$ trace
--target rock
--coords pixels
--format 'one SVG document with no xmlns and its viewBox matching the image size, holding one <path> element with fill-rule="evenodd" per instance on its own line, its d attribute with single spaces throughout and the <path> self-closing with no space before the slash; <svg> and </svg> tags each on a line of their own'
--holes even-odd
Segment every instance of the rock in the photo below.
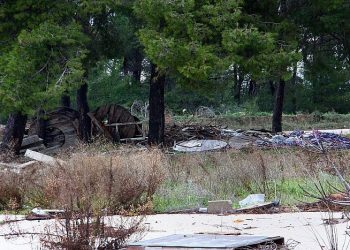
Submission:
<svg viewBox="0 0 350 250">
<path fill-rule="evenodd" d="M 209 201 L 208 204 L 208 213 L 211 214 L 219 214 L 231 212 L 233 210 L 232 207 L 232 201 L 230 200 L 217 200 L 215 201 Z"/>
<path fill-rule="evenodd" d="M 39 136 L 37 135 L 29 135 L 31 136 L 24 137 L 22 143 L 21 147 L 24 148 L 35 146 L 37 146 L 43 143 L 43 139 L 39 138 Z"/>
</svg>

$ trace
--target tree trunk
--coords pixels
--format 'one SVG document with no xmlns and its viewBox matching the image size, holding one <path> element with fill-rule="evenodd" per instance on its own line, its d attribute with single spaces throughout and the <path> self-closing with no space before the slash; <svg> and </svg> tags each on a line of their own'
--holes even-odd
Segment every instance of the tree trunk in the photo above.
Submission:
<svg viewBox="0 0 350 250">
<path fill-rule="evenodd" d="M 285 85 L 285 81 L 282 79 L 280 79 L 277 88 L 275 95 L 275 99 L 273 112 L 272 123 L 272 132 L 276 133 L 278 132 L 282 132 L 282 116 L 284 100 Z"/>
<path fill-rule="evenodd" d="M 255 96 L 256 94 L 256 87 L 257 89 L 256 82 L 254 80 L 250 80 L 249 84 L 248 95 L 251 96 Z"/>
<path fill-rule="evenodd" d="M 269 84 L 270 92 L 272 96 L 275 96 L 275 86 L 273 81 L 271 80 L 270 79 Z"/>
<path fill-rule="evenodd" d="M 140 53 L 138 49 L 134 59 L 134 63 L 132 72 L 133 76 L 136 81 L 141 82 L 141 78 L 142 68 L 143 57 L 141 53 Z"/>
<path fill-rule="evenodd" d="M 22 113 L 18 112 L 9 115 L 5 129 L 2 143 L 0 147 L 0 151 L 11 151 L 16 154 L 19 154 L 21 148 L 22 142 L 24 136 L 26 123 L 27 121 L 27 115 L 23 115 Z"/>
<path fill-rule="evenodd" d="M 130 52 L 130 54 L 125 56 L 124 58 L 123 65 L 123 72 L 125 76 L 132 75 L 135 80 L 139 82 L 141 81 L 142 66 L 143 56 L 139 49 L 134 49 L 134 50 Z"/>
<path fill-rule="evenodd" d="M 89 111 L 88 100 L 87 96 L 88 88 L 88 86 L 86 82 L 85 84 L 81 85 L 79 89 L 77 91 L 77 108 L 80 114 L 79 123 L 79 138 L 85 142 L 89 142 L 91 137 L 91 121 L 88 115 L 87 114 Z"/>
<path fill-rule="evenodd" d="M 297 100 L 296 96 L 297 88 L 297 64 L 295 64 L 293 68 L 293 75 L 291 80 L 292 86 L 292 110 L 293 114 L 296 114 L 297 110 Z"/>
<path fill-rule="evenodd" d="M 239 71 L 237 71 L 237 79 L 236 77 L 237 84 L 235 84 L 234 97 L 234 99 L 237 103 L 239 105 L 241 101 L 241 93 L 243 81 L 243 74 Z"/>
<path fill-rule="evenodd" d="M 124 76 L 127 76 L 129 72 L 129 58 L 125 56 L 123 62 L 123 72 Z"/>
<path fill-rule="evenodd" d="M 151 66 L 151 79 L 150 83 L 149 104 L 149 126 L 148 143 L 151 145 L 156 145 L 164 143 L 164 137 L 165 117 L 164 113 L 165 109 L 164 97 L 165 75 L 159 72 L 159 71 L 153 63 Z"/>
<path fill-rule="evenodd" d="M 234 66 L 233 74 L 234 78 L 233 93 L 232 91 L 234 98 L 235 96 L 236 90 L 238 83 L 238 71 L 237 66 Z"/>
<path fill-rule="evenodd" d="M 38 112 L 37 118 L 38 120 L 37 126 L 38 136 L 43 139 L 45 140 L 46 132 L 47 121 L 46 120 L 44 116 L 45 116 L 45 114 L 43 110 L 41 108 Z"/>
<path fill-rule="evenodd" d="M 71 102 L 69 94 L 67 92 L 63 92 L 65 93 L 61 96 L 61 105 L 62 107 L 66 107 L 70 108 L 71 106 Z"/>
</svg>

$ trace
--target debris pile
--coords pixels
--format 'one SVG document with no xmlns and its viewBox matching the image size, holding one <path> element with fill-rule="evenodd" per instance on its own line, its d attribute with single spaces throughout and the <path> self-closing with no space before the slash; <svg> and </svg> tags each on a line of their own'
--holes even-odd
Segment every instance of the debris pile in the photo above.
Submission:
<svg viewBox="0 0 350 250">
<path fill-rule="evenodd" d="M 172 146 L 177 142 L 181 142 L 190 140 L 195 139 L 200 140 L 211 139 L 215 139 L 219 140 L 223 137 L 220 129 L 214 126 L 208 126 L 194 125 L 184 126 L 175 125 L 171 126 L 167 126 L 165 129 L 165 144 L 168 146 Z"/>
<path fill-rule="evenodd" d="M 211 108 L 203 106 L 201 106 L 196 110 L 196 114 L 198 117 L 211 118 L 215 117 L 215 111 Z"/>
<path fill-rule="evenodd" d="M 0 140 L 1 142 L 5 129 L 5 125 L 0 124 Z"/>
<path fill-rule="evenodd" d="M 26 220 L 46 220 L 51 219 L 58 218 L 62 217 L 65 212 L 64 210 L 50 209 L 49 209 L 33 208 L 30 213 L 26 216 Z"/>
<path fill-rule="evenodd" d="M 183 152 L 201 152 L 205 151 L 216 150 L 224 148 L 227 146 L 227 143 L 223 141 L 217 140 L 188 140 L 190 141 L 183 142 L 175 145 L 173 149 L 176 151 Z"/>
<path fill-rule="evenodd" d="M 311 148 L 320 150 L 327 149 L 350 149 L 350 138 L 344 137 L 344 136 L 332 133 L 324 132 L 319 131 L 315 130 L 307 132 L 297 130 L 292 132 L 288 134 L 275 135 L 262 138 L 256 141 L 256 145 L 259 146 L 275 147 L 282 146 L 297 146 L 307 148 Z"/>
<path fill-rule="evenodd" d="M 237 130 L 223 129 L 213 126 L 206 126 L 194 125 L 181 127 L 176 125 L 166 128 L 166 146 L 173 146 L 174 151 L 189 152 L 195 152 L 211 150 L 224 148 L 228 145 L 230 148 L 239 149 L 250 147 L 268 148 L 279 147 L 300 147 L 319 150 L 328 149 L 350 149 L 350 138 L 349 138 L 333 133 L 317 131 L 317 130 L 307 132 L 301 131 L 294 131 L 290 133 L 278 134 L 274 134 L 270 131 L 266 130 Z M 221 146 L 206 147 L 206 145 L 219 145 Z"/>
<path fill-rule="evenodd" d="M 37 151 L 41 151 L 47 148 L 45 147 L 44 143 L 44 140 L 37 135 L 31 135 L 29 136 L 25 136 L 23 139 L 21 147 L 20 153 L 25 153 L 26 150 L 29 149 Z"/>
<path fill-rule="evenodd" d="M 325 148 L 344 149 L 350 149 L 350 138 L 345 137 L 341 135 L 336 134 L 317 131 L 308 132 L 308 133 L 301 131 L 295 131 L 288 135 L 290 136 L 289 137 L 286 143 L 291 144 L 305 146 Z"/>
</svg>

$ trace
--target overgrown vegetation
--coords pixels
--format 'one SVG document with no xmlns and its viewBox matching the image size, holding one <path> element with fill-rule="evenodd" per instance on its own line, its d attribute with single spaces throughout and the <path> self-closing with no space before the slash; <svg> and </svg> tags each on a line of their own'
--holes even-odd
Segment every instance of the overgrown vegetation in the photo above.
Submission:
<svg viewBox="0 0 350 250">
<path fill-rule="evenodd" d="M 1 203 L 2 209 L 9 209 L 14 206 L 14 208 L 20 208 L 27 204 L 31 207 L 52 207 L 66 209 L 73 211 L 81 206 L 88 206 L 94 211 L 101 209 L 107 209 L 107 213 L 115 213 L 121 209 L 125 209 L 136 206 L 145 204 L 151 199 L 164 177 L 164 170 L 165 166 L 162 154 L 157 151 L 137 151 L 123 150 L 110 154 L 94 153 L 88 152 L 75 154 L 66 162 L 51 168 L 45 167 L 39 165 L 28 171 L 17 173 L 6 171 L 1 171 Z M 84 204 L 85 200 L 92 203 Z M 15 206 L 12 204 L 18 202 Z"/>
<path fill-rule="evenodd" d="M 100 141 L 99 143 L 79 146 L 75 152 L 63 152 L 57 157 L 70 155 L 65 158 L 66 163 L 60 163 L 53 167 L 38 165 L 19 173 L 2 171 L 0 177 L 0 198 L 1 209 L 12 212 L 35 207 L 63 209 L 65 212 L 55 221 L 54 226 L 48 226 L 39 236 L 43 245 L 50 249 L 85 249 L 91 247 L 98 249 L 116 249 L 125 245 L 129 239 L 142 235 L 145 229 L 143 225 L 145 213 L 176 212 L 196 209 L 206 206 L 209 200 L 220 199 L 232 199 L 234 206 L 238 208 L 238 201 L 252 193 L 264 193 L 268 201 L 279 200 L 285 211 L 298 211 L 303 202 L 313 202 L 318 200 L 307 196 L 305 190 L 316 195 L 318 190 L 315 184 L 324 183 L 323 191 L 330 194 L 336 190 L 342 190 L 343 186 L 330 163 L 336 164 L 344 177 L 348 177 L 350 173 L 346 164 L 350 159 L 349 151 L 332 151 L 327 155 L 296 148 L 228 150 L 224 151 L 193 154 L 171 154 L 153 149 L 139 149 L 132 147 L 119 147 Z M 36 235 L 36 233 L 15 230 L 13 235 L 23 234 Z"/>
<path fill-rule="evenodd" d="M 143 232 L 143 223 L 144 215 L 153 211 L 152 204 L 152 197 L 164 178 L 164 168 L 163 155 L 157 150 L 146 151 L 142 150 L 123 150 L 110 154 L 94 153 L 87 147 L 84 152 L 74 154 L 64 163 L 58 163 L 54 167 L 38 166 L 23 173 L 1 172 L 0 179 L 0 201 L 1 209 L 11 210 L 20 209 L 26 206 L 32 207 L 55 208 L 63 209 L 64 213 L 56 222 L 54 227 L 47 227 L 40 237 L 44 247 L 51 249 L 118 249 L 124 246 L 128 239 L 134 234 L 139 234 Z M 116 219 L 109 216 L 116 214 L 123 216 Z M 30 232 L 17 232 L 17 234 L 30 234 Z"/>
<path fill-rule="evenodd" d="M 301 186 L 309 190 L 314 188 L 314 182 L 320 181 L 325 183 L 328 182 L 337 187 L 341 186 L 333 173 L 323 160 L 321 156 L 315 153 L 296 149 L 281 149 L 279 150 L 252 150 L 248 152 L 237 152 L 233 151 L 193 155 L 179 155 L 171 156 L 167 180 L 155 195 L 155 203 L 154 207 L 160 211 L 180 210 L 186 208 L 192 208 L 200 206 L 205 206 L 208 200 L 223 199 L 232 199 L 237 207 L 239 200 L 252 193 L 264 193 L 268 200 L 280 200 L 282 205 L 293 206 L 312 199 L 306 198 Z M 342 153 L 334 155 L 335 159 L 342 162 L 346 161 L 350 156 L 346 151 Z M 341 169 L 348 174 L 348 169 Z"/>
<path fill-rule="evenodd" d="M 340 185 L 331 168 L 320 154 L 300 149 L 273 149 L 269 150 L 251 149 L 236 151 L 215 152 L 196 154 L 182 154 L 168 155 L 156 150 L 139 150 L 131 148 L 120 149 L 101 143 L 79 149 L 82 153 L 74 154 L 67 164 L 61 164 L 53 168 L 46 168 L 38 167 L 20 174 L 5 172 L 1 174 L 1 208 L 6 210 L 23 208 L 23 206 L 68 209 L 73 211 L 83 205 L 88 199 L 90 209 L 95 212 L 104 208 L 107 213 L 114 214 L 122 209 L 126 209 L 151 202 L 154 212 L 162 212 L 186 208 L 195 208 L 199 206 L 205 206 L 208 200 L 219 199 L 232 199 L 236 205 L 239 200 L 252 193 L 265 193 L 268 200 L 280 200 L 282 205 L 293 206 L 312 199 L 306 198 L 302 188 L 309 190 L 313 189 L 316 180 L 332 184 L 335 188 Z M 350 158 L 350 154 L 346 151 L 330 153 L 334 159 L 341 167 Z M 343 167 L 341 171 L 346 177 L 349 173 L 347 168 Z"/>
<path fill-rule="evenodd" d="M 197 116 L 193 114 L 181 115 L 175 115 L 174 120 L 181 124 L 196 124 L 215 125 L 221 127 L 226 127 L 232 129 L 266 129 L 271 130 L 271 113 L 261 112 L 251 112 L 241 109 L 240 112 L 221 114 L 217 111 L 215 119 Z M 303 114 L 303 113 L 292 115 L 284 114 L 283 117 L 285 131 L 322 129 L 338 129 L 347 128 L 350 121 L 350 114 L 340 114 L 333 112 L 323 113 L 315 112 L 311 114 Z"/>
</svg>

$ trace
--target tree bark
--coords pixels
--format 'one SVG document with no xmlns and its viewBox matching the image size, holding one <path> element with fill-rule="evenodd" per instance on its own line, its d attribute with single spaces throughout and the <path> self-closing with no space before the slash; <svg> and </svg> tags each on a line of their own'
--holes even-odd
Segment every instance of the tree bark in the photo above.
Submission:
<svg viewBox="0 0 350 250">
<path fill-rule="evenodd" d="M 295 114 L 296 114 L 297 110 L 297 99 L 296 95 L 297 89 L 297 64 L 295 64 L 293 68 L 293 75 L 291 80 L 292 88 L 292 113 Z"/>
<path fill-rule="evenodd" d="M 143 58 L 141 54 L 139 53 L 138 53 L 133 66 L 134 66 L 133 69 L 132 74 L 135 80 L 141 83 L 142 64 Z"/>
<path fill-rule="evenodd" d="M 282 79 L 280 79 L 279 83 L 278 83 L 276 92 L 275 97 L 274 107 L 273 111 L 272 124 L 272 132 L 276 133 L 278 132 L 282 132 L 282 117 L 284 101 L 285 85 L 285 81 Z"/>
<path fill-rule="evenodd" d="M 123 65 L 123 72 L 125 76 L 130 75 L 132 75 L 135 80 L 139 82 L 141 82 L 142 65 L 143 57 L 143 56 L 139 49 L 134 49 L 134 50 L 130 52 L 130 54 L 125 56 L 124 58 Z"/>
<path fill-rule="evenodd" d="M 88 86 L 86 82 L 85 84 L 81 85 L 79 89 L 77 91 L 77 108 L 80 114 L 79 121 L 79 136 L 81 140 L 85 142 L 89 142 L 91 137 L 91 120 L 87 114 L 89 111 L 88 100 L 87 96 L 88 88 Z"/>
<path fill-rule="evenodd" d="M 234 93 L 234 100 L 237 102 L 238 106 L 241 102 L 241 96 L 243 80 L 243 74 L 238 70 L 237 72 L 235 88 Z"/>
<path fill-rule="evenodd" d="M 47 121 L 44 116 L 45 116 L 45 114 L 43 110 L 41 108 L 38 112 L 37 118 L 38 120 L 37 126 L 38 136 L 43 139 L 45 140 L 46 132 Z"/>
<path fill-rule="evenodd" d="M 233 91 L 232 93 L 235 98 L 236 91 L 236 88 L 238 84 L 238 71 L 237 66 L 234 66 L 233 74 L 234 76 L 234 80 Z"/>
<path fill-rule="evenodd" d="M 159 72 L 159 71 L 153 63 L 151 66 L 151 79 L 150 83 L 149 104 L 149 126 L 148 143 L 151 145 L 158 145 L 164 143 L 164 138 L 165 116 L 164 114 L 165 110 L 164 93 L 165 79 L 165 75 Z"/>
<path fill-rule="evenodd" d="M 26 123 L 27 121 L 27 115 L 23 115 L 21 112 L 17 112 L 9 115 L 5 129 L 2 143 L 0 147 L 0 151 L 4 152 L 5 151 L 11 151 L 16 154 L 19 154 L 21 148 L 22 142 L 24 136 Z"/>
<path fill-rule="evenodd" d="M 272 96 L 275 96 L 275 86 L 273 81 L 271 80 L 270 79 L 269 84 L 270 92 Z"/>
<path fill-rule="evenodd" d="M 69 94 L 66 92 L 61 96 L 61 105 L 62 107 L 66 107 L 70 108 L 71 106 L 71 102 Z"/>
<path fill-rule="evenodd" d="M 125 56 L 123 62 L 123 72 L 124 76 L 127 76 L 129 73 L 129 58 Z"/>
<path fill-rule="evenodd" d="M 255 96 L 256 94 L 256 90 L 257 88 L 255 80 L 250 80 L 249 84 L 248 95 L 251 96 Z"/>
</svg>

